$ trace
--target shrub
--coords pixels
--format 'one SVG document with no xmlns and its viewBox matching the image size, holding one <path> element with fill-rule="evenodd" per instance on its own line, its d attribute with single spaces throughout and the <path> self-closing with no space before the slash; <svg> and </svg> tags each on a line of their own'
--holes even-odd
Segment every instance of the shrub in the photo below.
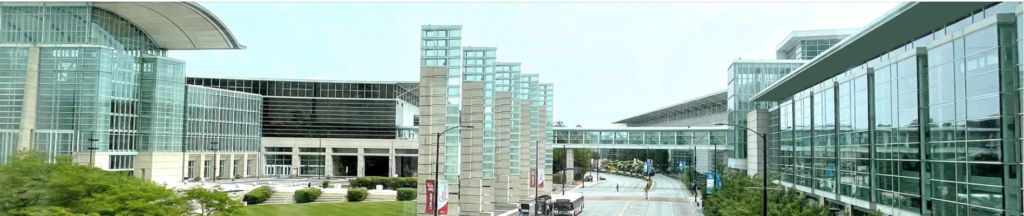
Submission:
<svg viewBox="0 0 1024 216">
<path fill-rule="evenodd" d="M 417 196 L 417 192 L 415 188 L 399 188 L 397 192 L 397 200 L 400 201 L 404 201 L 415 200 Z"/>
<path fill-rule="evenodd" d="M 329 186 L 329 181 L 323 181 L 322 184 L 322 188 L 328 188 Z"/>
<path fill-rule="evenodd" d="M 298 203 L 306 203 L 315 201 L 322 193 L 322 191 L 318 188 L 307 188 L 305 189 L 297 190 L 294 194 L 294 198 L 297 204 Z"/>
<path fill-rule="evenodd" d="M 413 177 L 359 177 L 352 181 L 350 183 L 353 188 L 359 187 L 366 188 L 374 188 L 378 185 L 383 185 L 386 189 L 390 189 L 395 190 L 401 188 L 417 188 L 417 178 Z"/>
<path fill-rule="evenodd" d="M 357 202 L 365 200 L 367 198 L 368 194 L 366 189 L 358 188 L 354 189 L 349 189 L 347 193 L 346 198 L 348 202 Z"/>
<path fill-rule="evenodd" d="M 551 175 L 553 176 L 553 181 L 557 183 L 559 183 L 566 182 L 564 176 L 564 174 L 560 173 L 559 173 Z"/>
<path fill-rule="evenodd" d="M 244 195 L 243 200 L 248 204 L 257 204 L 265 202 L 274 193 L 272 189 L 268 186 L 263 186 L 253 190 L 249 192 Z"/>
</svg>

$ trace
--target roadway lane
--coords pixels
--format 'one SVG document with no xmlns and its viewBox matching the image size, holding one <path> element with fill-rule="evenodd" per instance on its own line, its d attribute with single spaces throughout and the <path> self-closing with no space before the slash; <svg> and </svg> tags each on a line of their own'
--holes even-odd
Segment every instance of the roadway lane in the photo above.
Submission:
<svg viewBox="0 0 1024 216">
<path fill-rule="evenodd" d="M 655 181 L 654 189 L 649 194 L 650 198 L 645 200 L 643 189 L 646 185 L 645 181 L 635 178 L 611 174 L 601 173 L 601 176 L 607 179 L 596 185 L 577 189 L 571 189 L 567 192 L 583 194 L 586 200 L 584 210 L 581 216 L 671 216 L 697 216 L 683 189 L 680 181 L 663 176 L 657 175 L 651 179 Z M 620 187 L 616 192 L 616 185 Z"/>
</svg>

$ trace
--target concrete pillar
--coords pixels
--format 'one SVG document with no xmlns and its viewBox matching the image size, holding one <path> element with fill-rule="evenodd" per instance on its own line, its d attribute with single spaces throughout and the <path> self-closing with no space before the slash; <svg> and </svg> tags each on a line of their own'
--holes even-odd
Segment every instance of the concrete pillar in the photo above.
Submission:
<svg viewBox="0 0 1024 216">
<path fill-rule="evenodd" d="M 396 165 L 395 156 L 396 152 L 394 146 L 394 141 L 392 141 L 391 147 L 389 150 L 389 170 L 388 177 L 395 177 L 396 175 Z"/>
<path fill-rule="evenodd" d="M 494 199 L 493 203 L 498 204 L 507 204 L 512 203 L 510 191 L 510 165 L 511 151 L 510 147 L 511 133 L 511 92 L 500 91 L 495 93 L 496 100 L 494 104 L 495 134 L 495 175 L 496 179 L 493 188 L 493 195 Z"/>
<path fill-rule="evenodd" d="M 445 148 L 438 149 L 438 145 L 443 145 L 446 140 L 440 140 L 441 143 L 437 143 L 436 134 L 444 130 L 446 110 L 446 96 L 447 90 L 446 86 L 448 67 L 422 67 L 420 71 L 420 101 L 420 118 L 418 146 L 417 169 L 417 215 L 421 216 L 434 215 L 425 211 L 428 201 L 433 205 L 434 198 L 426 196 L 427 180 L 433 181 L 437 178 L 444 179 L 444 168 L 438 165 L 443 165 Z M 455 206 L 449 204 L 449 215 L 454 215 L 453 209 L 458 210 Z M 453 198 L 458 198 L 450 196 L 449 203 L 453 203 Z"/>
<path fill-rule="evenodd" d="M 242 167 L 242 171 L 240 172 L 243 177 L 247 177 L 251 175 L 249 172 L 249 168 L 251 164 L 250 165 L 249 158 L 249 154 L 242 154 L 242 160 L 241 158 Z"/>
<path fill-rule="evenodd" d="M 361 177 L 365 176 L 365 159 L 364 150 L 363 148 L 359 148 L 358 152 L 357 163 L 357 177 Z"/>
<path fill-rule="evenodd" d="M 531 150 L 530 146 L 533 141 L 530 138 L 530 100 L 524 99 L 519 99 L 520 122 L 520 171 L 520 184 L 516 186 L 518 193 L 517 197 L 520 199 L 532 199 L 534 196 L 534 190 L 530 184 L 531 181 L 530 176 L 534 174 L 531 171 L 530 161 Z"/>
<path fill-rule="evenodd" d="M 565 179 L 567 185 L 572 185 L 573 181 L 574 174 L 575 172 L 570 169 L 574 168 L 574 152 L 570 149 L 566 149 L 566 169 L 565 173 L 566 173 Z"/>
<path fill-rule="evenodd" d="M 36 124 L 36 117 L 39 89 L 39 65 L 40 47 L 34 45 L 29 48 L 29 56 L 27 68 L 26 79 L 20 122 L 20 127 L 17 148 L 19 150 L 27 150 L 31 148 L 33 134 Z"/>
<path fill-rule="evenodd" d="M 225 178 L 233 178 L 235 175 L 235 155 L 233 154 L 229 154 L 227 159 L 226 170 L 226 174 Z"/>
<path fill-rule="evenodd" d="M 333 157 L 331 156 L 333 152 L 333 148 L 325 148 L 324 159 L 324 176 L 333 176 L 335 167 L 334 169 Z"/>
<path fill-rule="evenodd" d="M 214 161 L 212 162 L 213 172 L 212 178 L 222 177 L 221 173 L 222 173 L 223 168 L 221 167 L 220 166 L 221 157 L 222 155 L 218 153 L 220 152 L 215 152 L 213 156 L 214 157 Z"/>
<path fill-rule="evenodd" d="M 540 175 L 543 175 L 543 186 L 540 191 L 541 194 L 551 195 L 553 187 L 552 170 L 547 167 L 548 149 L 547 142 L 555 140 L 553 137 L 547 138 L 546 128 L 547 124 L 546 113 L 546 107 L 541 104 L 538 108 L 538 124 L 537 135 L 538 139 L 545 139 L 537 144 L 538 169 L 541 169 Z"/>
<path fill-rule="evenodd" d="M 761 156 L 764 149 L 763 141 L 760 136 L 752 132 L 747 131 L 747 172 L 748 176 L 759 176 L 764 172 L 762 166 L 765 161 L 765 157 Z M 747 113 L 747 119 L 746 126 L 749 128 L 762 133 L 768 132 L 769 128 L 769 121 L 770 113 L 766 110 L 754 110 Z"/>
<path fill-rule="evenodd" d="M 297 176 L 300 175 L 301 171 L 301 158 L 299 154 L 299 149 L 300 148 L 296 147 L 292 149 L 292 164 L 291 171 L 293 176 Z"/>
<path fill-rule="evenodd" d="M 207 177 L 203 175 L 206 173 L 206 166 L 205 168 L 204 164 L 206 161 L 206 154 L 200 153 L 199 158 L 195 165 L 196 167 L 195 169 L 197 173 L 196 172 L 195 177 L 201 178 L 205 181 Z"/>
<path fill-rule="evenodd" d="M 484 116 L 483 112 L 484 100 L 484 82 L 463 82 L 461 124 L 473 126 L 473 128 L 461 128 L 461 152 L 460 195 L 460 214 L 479 215 L 486 211 L 485 202 L 483 171 L 483 126 Z"/>
</svg>

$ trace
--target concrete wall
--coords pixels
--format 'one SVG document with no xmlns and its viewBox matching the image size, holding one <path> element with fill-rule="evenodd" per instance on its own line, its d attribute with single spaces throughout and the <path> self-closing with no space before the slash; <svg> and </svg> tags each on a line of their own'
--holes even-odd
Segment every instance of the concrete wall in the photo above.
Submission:
<svg viewBox="0 0 1024 216">
<path fill-rule="evenodd" d="M 761 175 L 764 171 L 762 167 L 763 163 L 765 163 L 765 159 L 762 155 L 762 152 L 765 148 L 763 139 L 758 135 L 749 131 L 747 133 L 747 160 L 746 171 L 749 176 Z M 756 131 L 766 134 L 769 130 L 769 123 L 770 113 L 766 110 L 755 110 L 747 113 L 747 127 Z"/>
<path fill-rule="evenodd" d="M 158 183 L 164 183 L 179 182 L 183 180 L 183 174 L 182 170 L 186 168 L 182 166 L 184 163 L 183 153 L 179 152 L 139 152 L 135 158 L 134 175 L 142 179 L 152 181 Z"/>
<path fill-rule="evenodd" d="M 543 173 L 540 175 L 544 175 L 543 182 L 543 187 L 539 189 L 541 194 L 551 195 L 552 191 L 553 184 L 552 173 L 552 169 L 548 169 L 546 166 L 547 154 L 548 147 L 547 149 L 546 130 L 547 121 L 546 118 L 546 106 L 538 106 L 538 128 L 537 130 L 539 134 L 537 135 L 538 139 L 543 141 L 538 142 L 537 147 L 537 152 L 538 162 L 537 167 L 543 169 Z M 554 139 L 553 137 L 549 139 Z"/>
</svg>

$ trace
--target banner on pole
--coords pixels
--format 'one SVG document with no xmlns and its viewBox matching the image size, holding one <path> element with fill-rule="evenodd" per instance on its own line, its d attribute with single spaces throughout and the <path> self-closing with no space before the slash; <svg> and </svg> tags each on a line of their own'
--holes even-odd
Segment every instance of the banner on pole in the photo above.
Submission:
<svg viewBox="0 0 1024 216">
<path fill-rule="evenodd" d="M 440 181 L 439 185 L 435 184 L 435 180 L 426 180 L 425 184 L 426 188 L 426 205 L 425 214 L 433 214 L 434 210 L 434 201 L 435 193 L 437 193 L 437 205 L 442 207 L 438 210 L 438 215 L 447 215 L 448 205 L 448 185 L 446 181 Z"/>
</svg>

